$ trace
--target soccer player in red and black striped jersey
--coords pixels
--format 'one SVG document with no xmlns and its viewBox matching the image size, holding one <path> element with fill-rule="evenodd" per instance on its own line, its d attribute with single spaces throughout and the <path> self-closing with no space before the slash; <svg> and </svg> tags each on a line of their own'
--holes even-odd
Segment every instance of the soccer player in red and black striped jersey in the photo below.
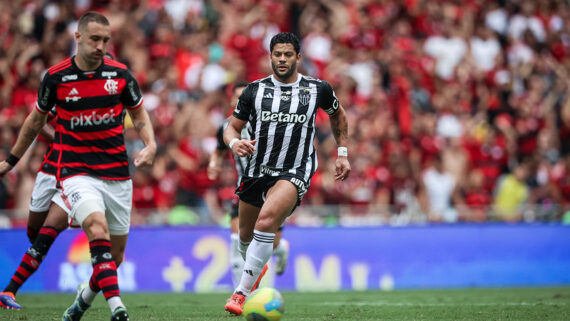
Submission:
<svg viewBox="0 0 570 321">
<path fill-rule="evenodd" d="M 129 229 L 132 203 L 132 183 L 128 170 L 128 162 L 123 134 L 123 123 L 125 112 L 129 113 L 134 125 L 145 145 L 135 158 L 134 166 L 151 166 L 156 152 L 154 133 L 148 114 L 142 105 L 142 96 L 137 82 L 124 65 L 104 58 L 111 36 L 110 25 L 105 16 L 89 11 L 80 18 L 75 36 L 78 54 L 50 68 L 43 79 L 39 90 L 37 106 L 26 119 L 16 142 L 8 158 L 0 164 L 0 177 L 9 171 L 29 147 L 46 121 L 48 111 L 55 105 L 57 109 L 58 120 L 56 126 L 52 153 L 47 162 L 57 168 L 56 177 L 62 188 L 64 199 L 72 217 L 81 225 L 89 240 L 93 272 L 89 287 L 82 289 L 72 306 L 64 312 L 63 320 L 79 320 L 94 299 L 97 292 L 102 291 L 112 311 L 112 320 L 128 320 L 128 314 L 120 296 L 115 261 L 122 261 Z M 111 243 L 121 251 L 114 258 L 111 252 Z"/>
<path fill-rule="evenodd" d="M 35 181 L 30 204 L 27 235 L 32 245 L 25 253 L 17 269 L 8 284 L 0 294 L 0 308 L 21 310 L 21 307 L 15 300 L 15 295 L 19 289 L 26 281 L 39 267 L 58 234 L 67 227 L 67 219 L 69 211 L 65 205 L 61 196 L 61 189 L 57 187 L 56 180 L 56 171 L 55 167 L 48 164 L 47 159 L 52 150 L 52 145 L 54 134 L 54 128 L 48 124 L 44 126 L 41 133 L 50 143 L 39 170 Z M 50 112 L 48 118 L 55 118 L 55 107 Z"/>
</svg>

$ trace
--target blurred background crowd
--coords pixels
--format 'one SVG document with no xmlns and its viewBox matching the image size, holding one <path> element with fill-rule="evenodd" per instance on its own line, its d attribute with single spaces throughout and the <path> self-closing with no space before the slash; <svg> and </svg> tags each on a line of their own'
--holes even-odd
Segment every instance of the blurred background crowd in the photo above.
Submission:
<svg viewBox="0 0 570 321">
<path fill-rule="evenodd" d="M 236 175 L 229 155 L 220 179 L 212 182 L 206 175 L 209 154 L 215 149 L 217 127 L 234 109 L 228 104 L 233 82 L 251 81 L 271 74 L 268 50 L 270 37 L 281 31 L 295 32 L 302 41 L 301 73 L 323 79 L 332 84 L 349 117 L 351 177 L 343 183 L 334 182 L 333 172 L 337 148 L 325 112 L 319 113 L 317 135 L 319 169 L 301 206 L 290 222 L 313 224 L 364 222 L 403 224 L 411 222 L 569 221 L 570 199 L 570 3 L 566 0 L 191 0 L 70 1 L 13 0 L 0 3 L 0 158 L 7 156 L 24 118 L 35 105 L 38 85 L 46 68 L 75 53 L 73 36 L 78 17 L 90 9 L 107 15 L 112 27 L 111 54 L 131 69 L 144 92 L 144 105 L 150 113 L 160 149 L 153 169 L 146 171 L 131 169 L 135 186 L 133 224 L 223 222 L 234 193 Z M 0 216 L 13 225 L 23 225 L 36 173 L 46 147 L 41 139 L 0 185 Z M 134 155 L 143 145 L 128 123 L 125 132 L 129 154 Z"/>
</svg>

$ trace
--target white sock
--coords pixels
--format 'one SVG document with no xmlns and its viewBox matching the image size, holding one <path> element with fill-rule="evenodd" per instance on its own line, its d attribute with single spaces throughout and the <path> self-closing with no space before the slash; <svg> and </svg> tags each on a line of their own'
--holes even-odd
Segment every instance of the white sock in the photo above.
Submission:
<svg viewBox="0 0 570 321">
<path fill-rule="evenodd" d="M 238 250 L 241 255 L 244 261 L 246 258 L 246 253 L 249 246 L 251 242 L 244 242 L 239 239 L 238 246 Z"/>
<path fill-rule="evenodd" d="M 92 304 L 98 293 L 93 291 L 90 286 L 88 286 L 82 291 L 81 296 L 84 302 L 88 304 L 88 305 L 92 305 Z"/>
<path fill-rule="evenodd" d="M 247 296 L 251 291 L 251 289 L 257 280 L 265 264 L 267 263 L 271 256 L 273 251 L 273 242 L 275 237 L 275 233 L 267 233 L 254 230 L 254 237 L 247 251 L 244 267 L 240 283 L 235 292 L 241 292 Z"/>
<path fill-rule="evenodd" d="M 113 312 L 119 307 L 125 307 L 121 300 L 120 296 L 114 296 L 110 298 L 107 301 L 111 310 L 111 312 Z"/>
<path fill-rule="evenodd" d="M 234 289 L 238 286 L 243 272 L 244 260 L 239 250 L 239 237 L 237 233 L 231 233 L 230 254 L 230 261 L 232 273 L 232 278 Z"/>
</svg>

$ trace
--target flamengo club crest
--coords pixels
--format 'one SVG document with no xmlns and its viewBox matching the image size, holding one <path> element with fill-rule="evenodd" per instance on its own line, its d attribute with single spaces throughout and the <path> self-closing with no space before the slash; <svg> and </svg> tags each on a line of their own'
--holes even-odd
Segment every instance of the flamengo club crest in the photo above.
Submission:
<svg viewBox="0 0 570 321">
<path fill-rule="evenodd" d="M 108 79 L 105 83 L 104 88 L 110 95 L 117 94 L 118 92 L 118 81 L 116 81 L 112 79 Z"/>
<path fill-rule="evenodd" d="M 308 105 L 310 101 L 311 95 L 310 96 L 310 91 L 306 89 L 304 89 L 300 91 L 299 96 L 299 100 L 302 105 Z"/>
</svg>

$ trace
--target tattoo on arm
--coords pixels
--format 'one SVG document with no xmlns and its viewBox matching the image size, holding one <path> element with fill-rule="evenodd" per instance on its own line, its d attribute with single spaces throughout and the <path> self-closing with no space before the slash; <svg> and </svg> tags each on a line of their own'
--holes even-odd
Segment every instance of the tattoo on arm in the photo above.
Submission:
<svg viewBox="0 0 570 321">
<path fill-rule="evenodd" d="M 27 128 L 22 134 L 24 139 L 30 144 L 33 142 L 39 133 L 39 130 L 35 130 L 31 128 Z"/>
<path fill-rule="evenodd" d="M 348 126 L 346 117 L 342 117 L 338 116 L 340 117 L 332 117 L 330 118 L 331 124 L 331 128 L 333 132 L 333 134 L 338 144 L 345 142 L 348 136 Z"/>
<path fill-rule="evenodd" d="M 137 132 L 140 132 L 146 125 L 146 123 L 144 122 L 137 122 L 135 125 L 135 130 L 136 128 Z"/>
</svg>

